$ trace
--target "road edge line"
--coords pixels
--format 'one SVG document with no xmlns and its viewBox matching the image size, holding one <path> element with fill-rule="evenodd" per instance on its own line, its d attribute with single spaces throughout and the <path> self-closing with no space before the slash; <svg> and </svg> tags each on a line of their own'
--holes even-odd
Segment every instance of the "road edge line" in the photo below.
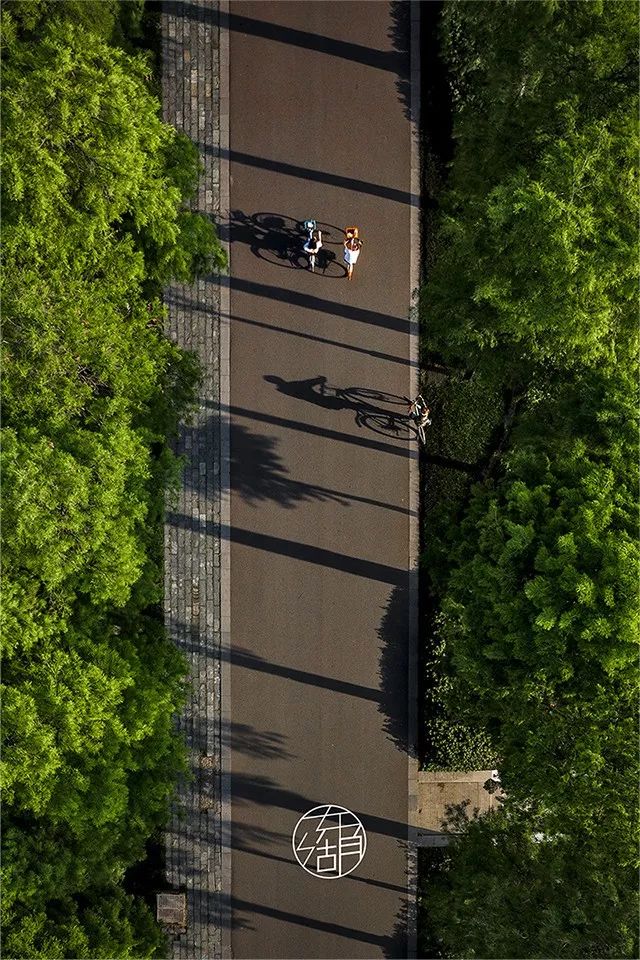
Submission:
<svg viewBox="0 0 640 960">
<path fill-rule="evenodd" d="M 221 952 L 223 960 L 229 960 L 233 957 L 231 936 L 232 926 L 231 896 L 232 890 L 231 822 L 231 752 L 229 735 L 231 720 L 231 612 L 230 541 L 228 537 L 220 537 L 220 581 L 221 673 L 220 742 L 221 746 L 220 799 L 222 836 L 220 909 L 221 925 Z M 230 528 L 230 290 L 231 253 L 229 241 L 223 241 L 228 260 L 228 275 L 220 280 L 220 408 L 219 413 L 220 435 L 220 531 Z M 219 184 L 220 218 L 228 219 L 230 202 L 229 145 L 230 134 L 229 117 L 229 29 L 221 23 L 229 21 L 229 0 L 218 0 L 219 78 Z"/>
<path fill-rule="evenodd" d="M 409 620 L 408 643 L 408 812 L 407 893 L 407 953 L 409 960 L 417 957 L 417 855 L 418 771 L 419 765 L 417 753 L 419 603 L 420 501 L 420 460 L 417 452 L 409 461 Z M 411 127 L 411 175 L 410 190 L 413 197 L 420 199 L 421 193 L 420 160 L 420 25 L 420 0 L 410 0 L 410 105 Z M 410 309 L 416 322 L 410 335 L 410 365 L 411 397 L 416 396 L 419 391 L 419 342 L 418 297 L 420 278 L 421 232 L 420 226 L 421 206 L 419 202 L 411 205 L 410 216 Z"/>
</svg>

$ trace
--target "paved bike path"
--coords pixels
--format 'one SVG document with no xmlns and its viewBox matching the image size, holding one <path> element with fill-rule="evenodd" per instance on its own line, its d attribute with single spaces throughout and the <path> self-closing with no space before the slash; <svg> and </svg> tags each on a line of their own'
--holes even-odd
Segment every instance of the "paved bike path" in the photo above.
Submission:
<svg viewBox="0 0 640 960">
<path fill-rule="evenodd" d="M 409 487 L 417 449 L 403 417 L 412 379 L 409 309 L 412 206 L 408 52 L 395 49 L 398 29 L 387 2 L 234 2 L 220 23 L 229 27 L 230 315 L 231 516 L 229 530 L 231 569 L 230 729 L 231 787 L 231 945 L 234 958 L 406 957 L 408 774 L 407 662 L 410 624 L 410 552 L 417 521 Z M 362 819 L 368 844 L 364 859 L 349 876 L 328 880 L 307 874 L 295 860 L 290 839 L 298 818 L 315 805 L 343 805 Z M 297 258 L 296 223 L 310 215 L 323 222 L 326 259 L 314 275 Z M 358 223 L 366 242 L 351 283 L 343 277 L 340 227 Z"/>
</svg>

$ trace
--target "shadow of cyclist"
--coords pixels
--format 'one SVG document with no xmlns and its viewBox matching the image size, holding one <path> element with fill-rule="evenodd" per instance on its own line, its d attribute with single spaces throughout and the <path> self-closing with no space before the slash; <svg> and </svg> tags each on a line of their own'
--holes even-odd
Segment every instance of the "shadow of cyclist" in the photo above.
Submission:
<svg viewBox="0 0 640 960">
<path fill-rule="evenodd" d="M 230 243 L 242 243 L 248 245 L 253 255 L 262 259 L 276 260 L 288 265 L 298 245 L 298 238 L 292 224 L 287 222 L 284 218 L 276 215 L 265 217 L 258 223 L 255 218 L 239 210 L 231 211 L 229 222 L 221 228 L 222 239 L 228 239 Z"/>
<path fill-rule="evenodd" d="M 323 408 L 336 410 L 349 409 L 358 410 L 358 405 L 351 401 L 344 398 L 333 388 L 327 386 L 327 377 L 321 376 L 300 380 L 287 381 L 275 375 L 265 375 L 264 380 L 275 385 L 279 392 L 297 399 L 312 403 Z"/>
</svg>

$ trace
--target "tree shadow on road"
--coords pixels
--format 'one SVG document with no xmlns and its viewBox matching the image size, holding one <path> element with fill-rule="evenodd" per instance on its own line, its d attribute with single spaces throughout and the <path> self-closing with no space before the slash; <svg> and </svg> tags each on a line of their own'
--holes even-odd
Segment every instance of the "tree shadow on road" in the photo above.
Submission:
<svg viewBox="0 0 640 960">
<path fill-rule="evenodd" d="M 321 330 L 314 332 L 282 326 L 276 323 L 260 320 L 255 317 L 242 316 L 237 313 L 221 314 L 225 320 L 230 320 L 232 325 L 237 324 L 245 324 L 272 333 L 281 334 L 326 345 L 338 347 L 341 349 L 362 354 L 386 362 L 396 363 L 405 366 L 417 366 L 416 362 L 411 360 L 407 357 L 378 350 L 359 344 L 352 344 L 325 336 L 320 335 Z M 167 290 L 164 297 L 166 303 L 176 310 L 196 310 L 196 303 L 193 296 L 179 291 L 174 287 Z M 217 315 L 216 311 L 210 306 L 198 302 L 197 309 L 200 313 L 206 314 Z"/>
<path fill-rule="evenodd" d="M 237 422 L 230 425 L 230 488 L 247 503 L 254 506 L 261 502 L 271 501 L 289 509 L 300 503 L 314 501 L 332 501 L 344 506 L 349 506 L 349 497 L 327 488 L 297 481 L 290 477 L 286 468 L 276 451 L 277 442 L 276 438 L 254 432 Z"/>
<path fill-rule="evenodd" d="M 277 451 L 278 441 L 276 437 L 254 431 L 250 427 L 233 420 L 229 426 L 230 454 L 228 477 L 230 491 L 254 508 L 262 503 L 273 502 L 286 509 L 292 509 L 300 505 L 312 502 L 331 503 L 347 508 L 355 504 L 361 504 L 405 514 L 409 512 L 406 506 L 362 495 L 352 490 L 345 490 L 298 480 L 292 477 Z M 203 424 L 182 425 L 178 452 L 184 454 L 183 484 L 197 492 L 201 487 L 200 463 L 204 463 L 208 472 L 213 474 L 215 467 L 210 446 L 210 437 L 219 435 L 219 416 L 212 413 Z M 374 429 L 372 417 L 369 426 Z"/>
<path fill-rule="evenodd" d="M 379 662 L 379 670 L 381 695 L 378 709 L 384 718 L 384 731 L 398 749 L 415 759 L 417 755 L 415 745 L 409 731 L 408 697 L 411 692 L 408 688 L 409 589 L 407 584 L 394 587 L 391 592 L 378 629 L 378 635 L 381 642 Z"/>
<path fill-rule="evenodd" d="M 416 194 L 383 184 L 372 182 L 324 169 L 318 170 L 310 167 L 232 149 L 219 148 L 203 142 L 197 142 L 198 149 L 206 155 L 218 157 L 219 155 L 233 163 L 246 165 L 300 179 L 336 187 L 355 193 L 359 192 L 416 207 L 420 207 L 420 198 Z"/>
<path fill-rule="evenodd" d="M 229 661 L 235 666 L 255 671 L 266 673 L 272 676 L 281 677 L 300 684 L 330 690 L 347 696 L 376 702 L 380 702 L 380 695 L 378 690 L 337 677 L 327 676 L 278 663 L 268 660 L 252 650 L 234 645 L 228 656 Z"/>
<path fill-rule="evenodd" d="M 380 949 L 383 956 L 398 959 L 406 957 L 406 945 L 397 931 L 390 937 L 327 920 L 322 920 L 313 915 L 283 910 L 271 905 L 254 900 L 250 901 L 234 895 L 227 897 L 227 891 L 222 894 L 195 886 L 192 895 L 199 899 L 208 917 L 214 918 L 219 926 L 228 929 L 256 930 L 256 922 L 267 916 L 289 925 L 299 926 L 312 930 L 372 945 Z"/>
<path fill-rule="evenodd" d="M 334 38 L 321 33 L 315 33 L 278 23 L 247 17 L 235 12 L 220 12 L 219 19 L 221 28 L 314 51 L 329 57 L 341 58 L 373 68 L 401 74 L 404 68 L 404 60 L 397 50 L 389 51 L 345 40 Z M 197 10 L 194 4 L 170 2 L 168 4 L 170 10 L 190 8 Z"/>
<path fill-rule="evenodd" d="M 355 503 L 361 503 L 406 514 L 406 507 L 353 493 L 297 480 L 291 478 L 276 450 L 277 438 L 254 432 L 242 424 L 232 422 L 230 426 L 230 489 L 250 505 L 255 506 L 262 502 L 274 502 L 289 509 L 306 502 L 332 502 L 342 507 L 348 507 Z"/>
<path fill-rule="evenodd" d="M 406 871 L 410 895 L 402 900 L 400 908 L 397 913 L 392 935 L 387 939 L 387 944 L 383 946 L 383 955 L 394 960 L 403 960 L 409 955 L 410 945 L 409 941 L 414 939 L 416 930 L 417 907 L 415 895 L 417 883 L 417 851 L 414 845 L 403 844 L 407 857 L 407 866 Z"/>
<path fill-rule="evenodd" d="M 232 802 L 239 805 L 253 804 L 290 810 L 295 817 L 291 824 L 292 830 L 298 818 L 312 808 L 327 803 L 327 798 L 320 796 L 306 796 L 282 786 L 276 781 L 262 775 L 234 774 L 232 778 Z M 352 809 L 350 810 L 364 823 L 367 830 L 405 842 L 408 836 L 407 820 L 396 820 L 371 814 L 366 811 Z"/>
<path fill-rule="evenodd" d="M 398 98 L 403 108 L 404 116 L 412 122 L 416 119 L 413 114 L 411 92 L 410 52 L 411 44 L 411 6 L 409 0 L 393 0 L 390 4 L 391 25 L 389 29 L 389 34 L 394 50 L 399 54 L 397 62 L 397 73 L 395 82 Z"/>
<path fill-rule="evenodd" d="M 250 923 L 249 917 L 261 914 L 348 938 L 373 944 L 388 958 L 403 958 L 407 956 L 407 938 L 413 911 L 411 903 L 405 896 L 405 888 L 395 884 L 388 884 L 383 881 L 373 881 L 355 872 L 339 881 L 344 884 L 367 883 L 396 891 L 400 894 L 400 903 L 392 933 L 387 936 L 279 910 L 267 904 L 246 901 L 238 898 L 232 898 L 233 926 L 238 920 L 244 927 Z M 239 774 L 231 776 L 232 805 L 243 806 L 251 804 L 290 811 L 291 834 L 298 818 L 312 808 L 326 802 L 315 797 L 308 797 L 282 787 L 268 777 Z M 285 863 L 295 864 L 290 852 L 291 837 L 288 832 L 265 832 L 250 825 L 240 824 L 232 830 L 223 827 L 223 842 L 232 848 Z M 368 831 L 395 838 L 407 857 L 406 875 L 414 871 L 413 855 L 407 844 L 407 823 L 368 815 L 365 811 L 352 810 Z M 282 855 L 275 851 L 281 847 Z"/>
<path fill-rule="evenodd" d="M 252 757 L 272 760 L 277 759 L 294 759 L 295 755 L 286 750 L 284 745 L 287 738 L 282 734 L 275 731 L 263 731 L 247 724 L 232 722 L 222 730 L 223 743 L 232 750 L 239 754 L 245 754 Z"/>
<path fill-rule="evenodd" d="M 404 334 L 415 335 L 418 331 L 418 323 L 412 316 L 398 317 L 334 300 L 330 300 L 305 292 L 259 282 L 246 277 L 232 276 L 228 281 L 232 290 L 296 306 L 306 310 L 327 313 L 334 317 L 340 317 Z"/>
</svg>

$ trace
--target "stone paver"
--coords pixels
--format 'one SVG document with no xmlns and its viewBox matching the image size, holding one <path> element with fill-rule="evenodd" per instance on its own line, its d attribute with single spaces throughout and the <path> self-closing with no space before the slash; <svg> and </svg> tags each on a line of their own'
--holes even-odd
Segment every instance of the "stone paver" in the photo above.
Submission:
<svg viewBox="0 0 640 960">
<path fill-rule="evenodd" d="M 220 713 L 221 683 L 220 573 L 221 431 L 219 415 L 220 393 L 220 285 L 214 278 L 203 278 L 192 285 L 174 284 L 164 293 L 168 312 L 166 332 L 175 343 L 198 354 L 203 371 L 197 407 L 189 423 L 181 426 L 175 452 L 185 457 L 183 481 L 176 499 L 168 505 L 165 532 L 165 619 L 170 635 L 189 661 L 191 682 L 186 708 L 176 722 L 189 748 L 191 775 L 180 782 L 166 833 L 166 880 L 173 891 L 186 894 L 187 927 L 184 933 L 171 935 L 172 956 L 181 960 L 221 957 L 224 895 L 222 888 L 221 729 Z M 192 207 L 214 218 L 219 214 L 219 49 L 218 3 L 211 0 L 164 3 L 161 14 L 163 119 L 186 133 L 198 145 L 204 169 Z"/>
<path fill-rule="evenodd" d="M 499 809 L 500 801 L 504 796 L 496 769 L 464 772 L 450 771 L 419 771 L 418 778 L 417 841 L 419 846 L 429 847 L 436 846 L 447 846 L 450 835 L 444 827 L 452 808 L 463 806 L 467 808 L 466 816 L 471 817 L 492 812 Z"/>
</svg>

